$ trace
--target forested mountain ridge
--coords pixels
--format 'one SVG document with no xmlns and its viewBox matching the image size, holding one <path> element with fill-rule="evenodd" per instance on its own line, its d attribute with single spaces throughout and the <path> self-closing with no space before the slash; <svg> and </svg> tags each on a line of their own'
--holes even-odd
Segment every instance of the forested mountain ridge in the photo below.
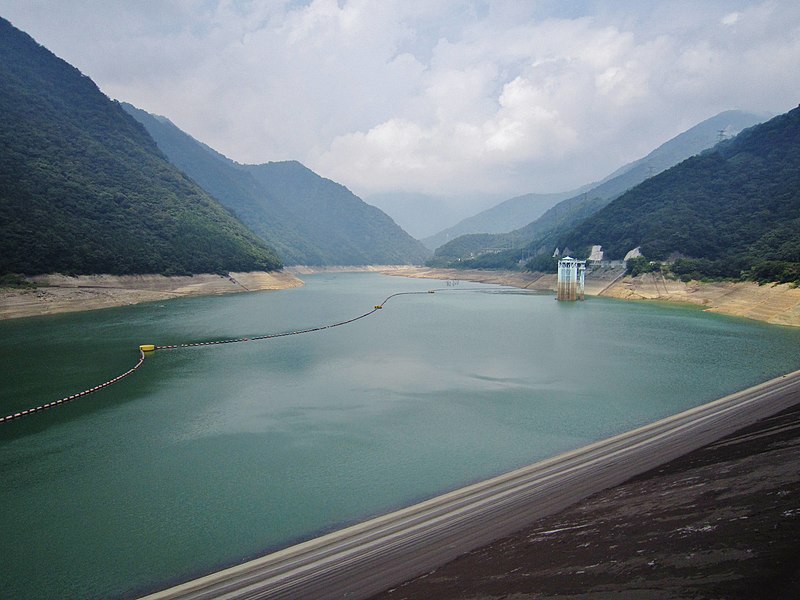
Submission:
<svg viewBox="0 0 800 600">
<path fill-rule="evenodd" d="M 454 225 L 422 240 L 426 247 L 434 250 L 451 240 L 463 235 L 476 234 L 492 234 L 503 233 L 518 229 L 537 219 L 548 209 L 561 201 L 574 196 L 582 190 L 549 194 L 539 194 L 531 193 L 511 198 L 470 217 L 463 219 Z"/>
<path fill-rule="evenodd" d="M 216 201 L 167 161 L 143 127 L 103 94 L 91 80 L 0 17 L 0 223 L 0 273 L 136 274 L 151 273 L 171 274 L 278 269 L 282 266 L 276 254 Z"/>
<path fill-rule="evenodd" d="M 729 138 L 746 128 L 764 120 L 763 116 L 741 111 L 725 111 L 694 126 L 663 144 L 642 158 L 620 168 L 591 189 L 560 202 L 548 210 L 536 220 L 516 230 L 503 234 L 464 236 L 438 248 L 432 263 L 441 265 L 456 264 L 463 266 L 488 268 L 497 267 L 506 268 L 515 264 L 520 255 L 536 254 L 541 248 L 551 246 L 554 237 L 571 229 L 574 225 L 598 211 L 625 191 L 676 164 L 713 146 L 719 139 L 720 134 Z M 480 256 L 470 259 L 470 255 L 480 254 L 486 247 L 520 249 L 524 251 L 511 250 L 494 255 Z"/>
<path fill-rule="evenodd" d="M 556 240 L 560 247 L 567 245 L 583 257 L 591 244 L 601 244 L 608 258 L 621 258 L 632 248 L 639 247 L 646 260 L 663 260 L 679 257 L 671 267 L 674 273 L 688 277 L 743 277 L 766 281 L 800 281 L 800 126 L 800 107 L 756 126 L 702 154 L 689 159 L 627 192 L 599 212 Z"/>
<path fill-rule="evenodd" d="M 231 160 L 185 133 L 164 117 L 155 116 L 125 103 L 124 108 L 145 127 L 171 161 L 232 211 L 247 225 L 276 249 L 285 263 L 309 265 L 346 265 L 423 263 L 429 255 L 427 249 L 398 226 L 382 211 L 364 202 L 343 186 L 320 176 L 296 161 L 278 162 L 255 165 L 242 165 Z"/>
</svg>

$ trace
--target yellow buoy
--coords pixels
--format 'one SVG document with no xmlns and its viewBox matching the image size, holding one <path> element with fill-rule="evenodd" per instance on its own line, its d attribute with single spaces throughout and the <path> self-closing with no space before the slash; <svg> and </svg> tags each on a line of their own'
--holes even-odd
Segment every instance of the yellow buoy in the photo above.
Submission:
<svg viewBox="0 0 800 600">
<path fill-rule="evenodd" d="M 375 305 L 374 308 L 377 309 L 382 309 L 382 306 L 380 305 Z"/>
<path fill-rule="evenodd" d="M 155 349 L 155 345 L 151 344 L 144 344 L 139 346 L 140 351 L 145 352 L 153 352 Z"/>
</svg>

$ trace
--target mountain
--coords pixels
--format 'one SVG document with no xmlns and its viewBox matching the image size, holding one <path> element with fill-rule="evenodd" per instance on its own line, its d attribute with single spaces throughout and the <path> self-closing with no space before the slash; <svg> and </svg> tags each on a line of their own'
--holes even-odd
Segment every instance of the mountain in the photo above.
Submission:
<svg viewBox="0 0 800 600">
<path fill-rule="evenodd" d="M 643 158 L 628 164 L 610 175 L 605 181 L 614 179 L 615 183 L 607 195 L 616 195 L 649 177 L 657 174 L 713 146 L 717 143 L 736 136 L 741 131 L 768 119 L 768 115 L 736 110 L 727 110 L 703 121 L 668 141 Z"/>
<path fill-rule="evenodd" d="M 326 265 L 405 264 L 423 262 L 430 255 L 423 245 L 405 232 L 379 209 L 365 203 L 343 186 L 322 177 L 295 161 L 248 165 L 238 164 L 186 134 L 166 118 L 152 115 L 129 104 L 123 104 L 123 108 L 144 126 L 170 161 L 226 206 L 244 223 L 276 249 L 285 264 Z"/>
<path fill-rule="evenodd" d="M 678 257 L 672 267 L 674 273 L 688 277 L 742 277 L 768 281 L 800 281 L 800 129 L 800 112 L 799 108 L 744 131 L 735 138 L 719 144 L 711 150 L 689 159 L 627 192 L 592 217 L 557 239 L 559 246 L 567 245 L 583 257 L 591 244 L 601 244 L 608 258 L 622 258 L 631 249 L 639 246 L 645 259 L 661 261 Z"/>
<path fill-rule="evenodd" d="M 765 116 L 741 111 L 726 111 L 700 123 L 658 147 L 643 158 L 628 164 L 608 176 L 598 185 L 589 190 L 560 202 L 548 210 L 538 219 L 519 229 L 503 234 L 464 236 L 438 248 L 431 263 L 439 266 L 452 265 L 488 268 L 507 268 L 515 265 L 520 256 L 534 255 L 549 247 L 551 254 L 555 246 L 554 239 L 558 234 L 571 230 L 575 224 L 589 217 L 607 205 L 615 198 L 649 178 L 684 160 L 709 148 L 719 141 L 721 136 L 730 138 L 742 130 L 764 120 Z M 508 252 L 493 253 L 497 256 L 482 256 L 487 248 L 510 248 Z"/>
<path fill-rule="evenodd" d="M 282 265 L 274 252 L 218 203 L 166 160 L 146 131 L 117 104 L 105 97 L 91 80 L 0 17 L 0 235 L 0 273 L 39 274 L 53 272 L 76 274 L 106 273 L 117 274 L 163 273 L 170 274 L 278 269 Z"/>
<path fill-rule="evenodd" d="M 395 222 L 416 239 L 421 240 L 456 222 L 472 212 L 464 212 L 461 203 L 453 203 L 444 198 L 423 193 L 403 192 L 382 192 L 373 194 L 363 199 L 368 203 L 377 207 L 390 216 Z"/>
<path fill-rule="evenodd" d="M 421 240 L 429 249 L 434 250 L 451 240 L 463 235 L 477 233 L 502 233 L 511 231 L 521 227 L 535 220 L 549 208 L 561 201 L 576 195 L 585 190 L 576 190 L 567 192 L 548 194 L 536 194 L 532 193 L 514 197 L 474 215 L 462 220 L 455 225 Z"/>
</svg>

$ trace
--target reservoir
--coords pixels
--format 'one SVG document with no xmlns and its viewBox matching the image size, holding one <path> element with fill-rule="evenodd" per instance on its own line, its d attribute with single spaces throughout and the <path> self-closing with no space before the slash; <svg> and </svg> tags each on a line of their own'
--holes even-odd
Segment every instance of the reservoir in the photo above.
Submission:
<svg viewBox="0 0 800 600">
<path fill-rule="evenodd" d="M 679 412 L 800 367 L 800 330 L 704 313 L 697 309 L 594 298 L 572 304 L 513 289 L 462 282 L 458 284 L 367 274 L 328 274 L 305 277 L 305 287 L 282 291 L 187 299 L 97 311 L 0 322 L 0 414 L 9 414 L 70 395 L 114 378 L 136 364 L 139 344 L 165 345 L 257 336 L 327 325 L 361 315 L 396 292 L 422 292 L 394 297 L 372 315 L 343 326 L 301 335 L 233 344 L 157 351 L 130 378 L 60 407 L 0 425 L 0 598 L 131 598 L 189 579 Z"/>
</svg>

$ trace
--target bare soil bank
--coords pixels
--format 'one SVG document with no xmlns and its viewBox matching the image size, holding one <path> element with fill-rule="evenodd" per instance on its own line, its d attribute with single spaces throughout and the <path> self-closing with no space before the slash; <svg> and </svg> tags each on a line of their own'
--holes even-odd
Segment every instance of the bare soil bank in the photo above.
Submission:
<svg viewBox="0 0 800 600">
<path fill-rule="evenodd" d="M 151 301 L 159 301 L 188 296 L 224 294 L 251 291 L 288 289 L 302 285 L 302 281 L 289 272 L 273 272 L 230 273 L 228 277 L 214 274 L 174 277 L 155 275 L 119 276 L 105 275 L 95 275 L 72 277 L 60 275 L 43 275 L 29 278 L 38 286 L 30 289 L 0 288 L 0 319 L 4 319 L 80 311 L 135 304 Z"/>
<path fill-rule="evenodd" d="M 625 600 L 704 599 L 750 600 L 754 598 L 791 599 L 800 597 L 800 472 L 797 461 L 800 450 L 800 404 L 613 488 L 601 492 L 557 514 L 535 521 L 529 528 L 463 556 L 438 569 L 377 596 L 374 600 L 466 600 L 515 599 Z"/>
<path fill-rule="evenodd" d="M 624 276 L 622 269 L 601 269 L 587 275 L 585 291 L 587 295 L 604 296 L 630 300 L 650 300 L 698 305 L 711 312 L 752 319 L 779 325 L 800 326 L 800 289 L 787 284 L 775 284 L 761 285 L 751 282 L 727 282 L 715 283 L 685 282 L 667 279 L 660 275 L 648 274 L 636 277 Z M 408 267 L 384 271 L 389 275 L 400 275 L 410 277 L 461 280 L 507 285 L 520 288 L 555 293 L 557 275 L 506 271 L 439 269 Z"/>
<path fill-rule="evenodd" d="M 330 266 L 318 266 L 294 265 L 285 267 L 285 270 L 296 275 L 307 275 L 327 273 L 366 272 L 374 272 L 387 274 L 391 274 L 396 271 L 405 271 L 406 269 L 413 268 L 405 265 L 356 265 L 348 266 L 344 265 Z"/>
<path fill-rule="evenodd" d="M 248 272 L 230 273 L 229 277 L 213 274 L 173 277 L 157 275 L 117 276 L 109 275 L 92 275 L 72 277 L 56 274 L 28 277 L 37 288 L 0 288 L 0 320 L 6 319 L 99 309 L 188 296 L 217 295 L 249 291 L 278 290 L 301 286 L 303 282 L 298 276 L 320 273 L 355 272 L 373 272 L 390 273 L 397 270 L 405 270 L 404 266 L 377 265 L 373 266 L 337 266 L 331 267 L 293 266 L 277 272 Z"/>
</svg>

